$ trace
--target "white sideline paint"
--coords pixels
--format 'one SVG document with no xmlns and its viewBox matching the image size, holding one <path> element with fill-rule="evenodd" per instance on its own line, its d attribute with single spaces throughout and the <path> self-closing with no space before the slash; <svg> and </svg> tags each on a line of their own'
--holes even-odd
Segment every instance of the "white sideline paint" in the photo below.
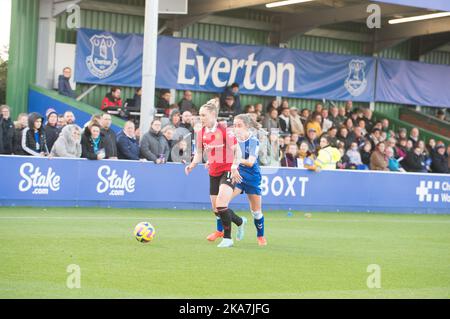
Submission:
<svg viewBox="0 0 450 319">
<path fill-rule="evenodd" d="M 192 222 L 210 222 L 214 219 L 212 213 L 210 217 L 197 218 L 195 217 L 187 217 L 183 218 L 175 217 L 153 217 L 149 216 L 133 217 L 121 217 L 117 216 L 105 217 L 87 216 L 83 217 L 57 216 L 0 216 L 0 220 L 25 220 L 30 219 L 37 220 L 41 219 L 68 220 L 139 220 L 147 218 L 153 220 L 163 220 L 179 222 L 177 221 L 195 220 Z M 309 223 L 314 222 L 337 223 L 381 223 L 379 222 L 388 223 L 411 223 L 415 224 L 428 223 L 445 224 L 450 223 L 450 220 L 414 220 L 388 219 L 378 220 L 374 219 L 366 220 L 362 220 L 354 219 L 350 220 L 328 219 L 315 219 L 314 218 L 307 221 Z M 300 222 L 305 223 L 305 218 L 289 219 L 288 222 Z M 284 221 L 288 219 L 283 218 L 270 218 L 271 222 Z M 376 215 L 382 217 L 383 213 Z M 444 215 L 435 215 L 438 216 L 446 216 Z"/>
</svg>

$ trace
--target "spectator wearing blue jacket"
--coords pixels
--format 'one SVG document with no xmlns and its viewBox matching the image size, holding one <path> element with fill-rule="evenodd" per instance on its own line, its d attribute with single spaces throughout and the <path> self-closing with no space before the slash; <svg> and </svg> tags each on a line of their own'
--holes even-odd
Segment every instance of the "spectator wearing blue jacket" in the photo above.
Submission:
<svg viewBox="0 0 450 319">
<path fill-rule="evenodd" d="M 71 68 L 67 67 L 63 69 L 63 75 L 60 75 L 58 79 L 58 92 L 59 94 L 73 98 L 77 98 L 75 92 L 72 88 L 69 81 L 71 77 L 72 73 L 72 72 Z"/>
<path fill-rule="evenodd" d="M 131 121 L 126 121 L 124 128 L 117 136 L 117 151 L 119 159 L 130 160 L 139 160 L 140 151 L 140 147 L 135 135 L 135 124 Z"/>
<path fill-rule="evenodd" d="M 406 172 L 405 171 L 401 166 L 399 162 L 399 160 L 394 157 L 394 149 L 391 147 L 387 147 L 385 151 L 385 153 L 388 158 L 388 167 L 390 171 L 402 172 Z"/>
</svg>

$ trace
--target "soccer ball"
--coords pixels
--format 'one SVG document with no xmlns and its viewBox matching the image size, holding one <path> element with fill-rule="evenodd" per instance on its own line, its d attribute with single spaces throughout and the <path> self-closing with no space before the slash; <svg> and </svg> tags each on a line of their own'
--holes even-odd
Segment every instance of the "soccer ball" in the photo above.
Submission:
<svg viewBox="0 0 450 319">
<path fill-rule="evenodd" d="M 136 226 L 134 230 L 134 235 L 137 241 L 144 243 L 148 243 L 153 240 L 153 239 L 155 235 L 155 229 L 150 223 L 146 222 L 142 222 L 137 225 Z"/>
</svg>

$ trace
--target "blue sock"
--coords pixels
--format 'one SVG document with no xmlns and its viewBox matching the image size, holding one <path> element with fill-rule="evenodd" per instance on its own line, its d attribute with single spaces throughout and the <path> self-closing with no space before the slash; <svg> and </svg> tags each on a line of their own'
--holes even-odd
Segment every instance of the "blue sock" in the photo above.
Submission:
<svg viewBox="0 0 450 319">
<path fill-rule="evenodd" d="M 222 222 L 220 218 L 218 217 L 216 217 L 217 227 L 217 231 L 222 232 L 223 232 L 224 229 L 223 228 Z"/>
<path fill-rule="evenodd" d="M 261 237 L 264 236 L 264 217 L 262 217 L 262 218 L 258 220 L 254 219 L 254 223 L 256 227 L 257 233 L 257 237 Z"/>
</svg>

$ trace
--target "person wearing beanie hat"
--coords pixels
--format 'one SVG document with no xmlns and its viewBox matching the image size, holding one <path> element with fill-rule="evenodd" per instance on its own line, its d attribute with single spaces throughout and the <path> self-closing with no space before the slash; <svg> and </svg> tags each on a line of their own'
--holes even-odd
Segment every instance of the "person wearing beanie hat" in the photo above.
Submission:
<svg viewBox="0 0 450 319">
<path fill-rule="evenodd" d="M 58 138 L 61 131 L 60 130 L 57 126 L 58 119 L 58 115 L 56 111 L 53 109 L 49 109 L 46 113 L 46 120 L 47 118 L 46 124 L 44 128 L 47 141 L 47 147 L 50 152 L 54 144 Z"/>
<path fill-rule="evenodd" d="M 431 157 L 432 161 L 431 164 L 431 168 L 434 173 L 449 173 L 448 160 L 448 156 L 450 155 L 446 153 L 446 148 L 445 144 L 440 141 L 436 144 L 435 151 L 431 153 Z"/>
</svg>

